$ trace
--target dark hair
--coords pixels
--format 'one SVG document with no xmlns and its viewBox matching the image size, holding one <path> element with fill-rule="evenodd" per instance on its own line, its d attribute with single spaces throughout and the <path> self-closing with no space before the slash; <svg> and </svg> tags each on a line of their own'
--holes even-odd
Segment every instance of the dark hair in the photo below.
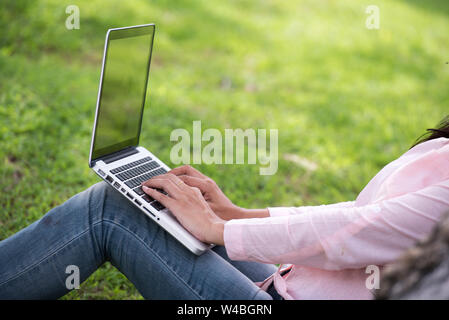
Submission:
<svg viewBox="0 0 449 320">
<path fill-rule="evenodd" d="M 445 138 L 449 138 L 449 115 L 448 115 L 441 121 L 437 127 L 438 128 L 427 129 L 425 133 L 420 137 L 419 137 L 412 147 L 412 148 L 417 145 L 423 142 L 438 138 L 444 137 Z"/>
<path fill-rule="evenodd" d="M 420 241 L 413 247 L 409 249 L 397 260 L 393 264 L 389 265 L 382 271 L 380 288 L 374 294 L 376 299 L 447 299 L 448 295 L 448 291 L 443 288 L 448 284 L 445 280 L 449 274 L 447 263 L 449 259 L 449 214 L 446 214 L 438 224 L 433 229 L 428 237 Z"/>
</svg>

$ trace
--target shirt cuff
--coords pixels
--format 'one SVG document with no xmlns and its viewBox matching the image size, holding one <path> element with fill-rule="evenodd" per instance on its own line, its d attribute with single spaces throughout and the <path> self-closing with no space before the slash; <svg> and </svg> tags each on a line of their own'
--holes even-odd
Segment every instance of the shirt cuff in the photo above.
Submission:
<svg viewBox="0 0 449 320">
<path fill-rule="evenodd" d="M 228 255 L 231 260 L 245 260 L 247 257 L 244 251 L 243 245 L 242 230 L 242 226 L 238 220 L 231 220 L 226 222 L 224 226 L 224 235 L 223 233 L 224 241 L 224 245 L 226 249 Z"/>
<path fill-rule="evenodd" d="M 271 207 L 267 208 L 269 212 L 271 218 L 272 217 L 286 216 L 290 215 L 289 210 L 291 208 L 285 207 Z"/>
</svg>

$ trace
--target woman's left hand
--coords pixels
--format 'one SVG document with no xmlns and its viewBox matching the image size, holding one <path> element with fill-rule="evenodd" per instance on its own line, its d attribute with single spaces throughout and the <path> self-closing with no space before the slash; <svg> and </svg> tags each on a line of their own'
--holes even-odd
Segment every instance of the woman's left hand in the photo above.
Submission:
<svg viewBox="0 0 449 320">
<path fill-rule="evenodd" d="M 223 236 L 225 219 L 224 221 L 216 215 L 209 206 L 203 197 L 201 191 L 197 188 L 188 186 L 183 181 L 173 174 L 168 173 L 166 174 L 157 176 L 143 183 L 142 186 L 143 191 L 162 204 L 171 211 L 182 225 L 199 240 L 203 242 L 221 245 L 224 244 Z M 154 189 L 163 189 L 168 195 L 166 195 Z"/>
</svg>

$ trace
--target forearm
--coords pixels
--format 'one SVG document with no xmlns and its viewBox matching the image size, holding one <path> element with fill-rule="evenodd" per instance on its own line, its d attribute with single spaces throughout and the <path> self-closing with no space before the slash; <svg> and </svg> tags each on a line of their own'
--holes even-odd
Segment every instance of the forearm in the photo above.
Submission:
<svg viewBox="0 0 449 320">
<path fill-rule="evenodd" d="M 267 208 L 259 209 L 249 209 L 237 207 L 236 207 L 232 209 L 231 209 L 227 215 L 228 219 L 225 220 L 241 219 L 260 218 L 270 217 L 268 216 L 270 216 L 269 212 Z"/>
<path fill-rule="evenodd" d="M 449 197 L 449 180 L 422 189 L 376 203 L 351 207 L 322 207 L 321 210 L 307 211 L 300 214 L 276 216 L 265 219 L 232 220 L 226 223 L 224 230 L 224 240 L 229 257 L 234 260 L 255 261 L 265 263 L 290 263 L 310 267 L 331 270 L 362 268 L 370 264 L 383 265 L 391 262 L 417 241 L 427 235 L 448 209 L 448 202 L 443 200 Z"/>
<path fill-rule="evenodd" d="M 316 206 L 289 207 L 283 207 L 256 209 L 251 209 L 241 208 L 236 206 L 228 211 L 227 217 L 229 217 L 225 220 L 239 219 L 262 218 L 287 215 L 294 214 L 298 214 L 302 213 L 306 211 L 320 211 L 324 209 L 339 208 L 348 208 L 354 206 L 354 201 L 350 201 L 346 202 L 342 202 L 333 204 Z"/>
<path fill-rule="evenodd" d="M 268 217 L 270 216 L 269 212 L 267 208 L 259 209 L 248 209 L 242 208 L 242 213 L 240 217 L 240 219 L 257 218 L 263 218 Z"/>
<path fill-rule="evenodd" d="M 269 212 L 267 208 L 263 209 L 251 209 L 241 208 L 236 206 L 226 212 L 229 219 L 223 220 L 217 220 L 211 223 L 210 230 L 211 230 L 208 242 L 220 245 L 225 245 L 224 240 L 224 230 L 226 222 L 230 220 L 242 219 L 261 218 L 265 218 L 270 216 Z"/>
</svg>

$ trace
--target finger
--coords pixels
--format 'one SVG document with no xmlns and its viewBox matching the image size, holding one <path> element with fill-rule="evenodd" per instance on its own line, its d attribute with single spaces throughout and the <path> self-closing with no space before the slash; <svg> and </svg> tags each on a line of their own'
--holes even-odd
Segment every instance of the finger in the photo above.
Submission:
<svg viewBox="0 0 449 320">
<path fill-rule="evenodd" d="M 147 194 L 157 201 L 161 203 L 166 207 L 170 209 L 173 199 L 152 188 L 146 187 L 147 186 L 142 186 L 142 190 Z"/>
<path fill-rule="evenodd" d="M 157 179 L 158 178 L 170 180 L 178 189 L 179 187 L 179 191 L 183 191 L 188 190 L 188 186 L 180 179 L 176 176 L 170 173 L 167 173 L 163 175 L 157 176 L 157 178 L 153 178 L 153 179 Z"/>
<path fill-rule="evenodd" d="M 191 187 L 195 187 L 197 188 L 203 193 L 207 191 L 207 186 L 206 181 L 205 179 L 201 179 L 199 178 L 186 175 L 181 175 L 177 177 L 182 180 L 187 185 Z"/>
<path fill-rule="evenodd" d="M 195 193 L 202 197 L 202 193 L 200 189 L 196 187 L 190 187 Z"/>
<path fill-rule="evenodd" d="M 201 178 L 206 178 L 206 176 L 199 171 L 192 167 L 188 165 L 185 165 L 178 167 L 171 170 L 170 173 L 171 173 L 177 176 L 182 175 L 186 175 Z"/>
<path fill-rule="evenodd" d="M 161 189 L 168 193 L 171 197 L 174 197 L 181 192 L 181 190 L 173 181 L 166 177 L 163 177 L 166 175 L 162 175 L 153 178 L 144 182 L 142 185 L 148 187 Z"/>
<path fill-rule="evenodd" d="M 185 182 L 177 176 L 173 174 L 169 173 L 165 174 L 165 176 L 170 180 L 179 188 L 184 191 L 188 190 L 189 188 L 189 186 L 185 184 Z"/>
</svg>

